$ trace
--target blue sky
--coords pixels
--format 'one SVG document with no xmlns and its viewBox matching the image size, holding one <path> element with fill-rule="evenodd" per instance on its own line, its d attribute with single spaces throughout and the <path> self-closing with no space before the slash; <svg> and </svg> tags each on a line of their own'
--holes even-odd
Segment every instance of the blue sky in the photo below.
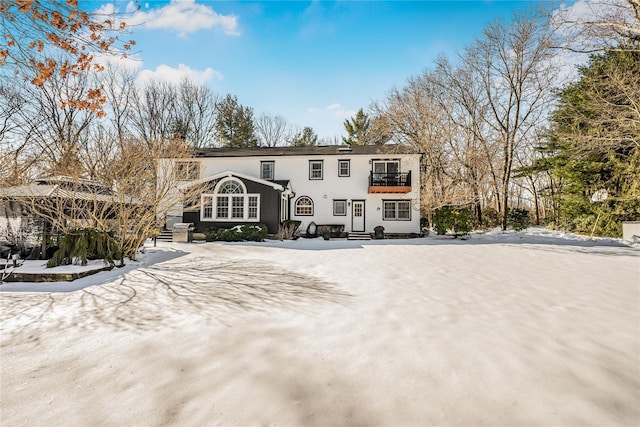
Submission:
<svg viewBox="0 0 640 427">
<path fill-rule="evenodd" d="M 132 38 L 136 40 L 138 65 L 143 74 L 177 81 L 185 74 L 222 96 L 229 93 L 237 96 L 240 103 L 253 108 L 256 116 L 261 113 L 282 114 L 294 127 L 312 126 L 321 138 L 345 135 L 343 121 L 361 108 L 367 108 L 373 101 L 382 100 L 392 87 L 401 87 L 407 78 L 433 66 L 434 58 L 443 53 L 450 57 L 473 41 L 489 21 L 497 18 L 509 19 L 513 12 L 533 6 L 537 2 L 517 1 L 266 1 L 261 2 L 193 0 L 139 1 L 140 10 L 129 14 L 127 20 L 132 26 Z M 127 2 L 116 5 L 122 13 L 127 9 Z M 112 7 L 112 0 L 104 2 L 103 7 Z"/>
</svg>

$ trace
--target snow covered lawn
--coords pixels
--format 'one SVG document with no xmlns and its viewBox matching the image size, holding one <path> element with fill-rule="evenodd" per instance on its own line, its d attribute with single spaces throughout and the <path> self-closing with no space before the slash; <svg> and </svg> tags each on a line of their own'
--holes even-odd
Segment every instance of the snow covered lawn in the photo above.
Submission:
<svg viewBox="0 0 640 427">
<path fill-rule="evenodd" d="M 244 244 L 165 244 L 149 250 L 142 262 L 66 284 L 3 284 L 0 288 L 0 426 L 61 425 L 70 426 L 163 425 L 243 425 L 515 426 L 549 425 L 636 426 L 640 424 L 640 249 L 612 240 L 591 241 L 538 229 L 525 233 L 475 235 L 466 241 L 438 238 L 361 242 L 322 239 Z"/>
</svg>

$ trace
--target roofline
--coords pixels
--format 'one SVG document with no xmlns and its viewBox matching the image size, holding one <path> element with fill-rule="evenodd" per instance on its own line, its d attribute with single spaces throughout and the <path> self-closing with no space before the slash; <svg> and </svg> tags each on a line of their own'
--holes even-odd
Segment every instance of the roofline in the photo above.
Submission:
<svg viewBox="0 0 640 427">
<path fill-rule="evenodd" d="M 387 144 L 385 145 L 354 145 L 356 146 L 342 145 L 309 146 L 301 147 L 266 147 L 244 148 L 203 148 L 194 150 L 193 158 L 219 157 L 273 157 L 296 156 L 329 156 L 352 155 L 388 155 L 411 154 L 419 155 L 420 152 L 404 145 L 396 144 Z"/>
<path fill-rule="evenodd" d="M 182 183 L 177 186 L 179 190 L 195 185 L 201 184 L 222 178 L 227 177 L 236 177 L 244 179 L 268 186 L 269 186 L 276 190 L 280 191 L 284 191 L 285 187 L 279 184 L 269 181 L 254 177 L 241 173 L 227 170 L 208 177 Z"/>
</svg>

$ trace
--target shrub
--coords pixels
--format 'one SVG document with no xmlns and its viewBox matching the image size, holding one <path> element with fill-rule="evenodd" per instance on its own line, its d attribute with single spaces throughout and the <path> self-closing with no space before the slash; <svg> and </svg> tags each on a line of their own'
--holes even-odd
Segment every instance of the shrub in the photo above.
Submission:
<svg viewBox="0 0 640 427">
<path fill-rule="evenodd" d="M 517 208 L 513 208 L 508 211 L 507 217 L 507 222 L 511 225 L 514 230 L 519 231 L 526 229 L 530 225 L 529 210 Z"/>
<path fill-rule="evenodd" d="M 495 227 L 500 226 L 501 222 L 500 216 L 498 212 L 495 208 L 491 207 L 485 207 L 482 211 L 482 222 L 481 226 L 487 228 L 491 228 Z"/>
<path fill-rule="evenodd" d="M 473 215 L 469 208 L 462 208 L 446 206 L 435 210 L 433 219 L 435 232 L 439 235 L 443 235 L 450 231 L 456 235 L 467 235 L 472 229 Z"/>
<path fill-rule="evenodd" d="M 119 260 L 121 265 L 123 265 L 123 251 L 111 233 L 89 228 L 87 229 L 79 229 L 71 231 L 65 235 L 60 244 L 59 248 L 47 262 L 47 268 L 70 264 L 72 262 L 86 265 L 88 259 L 103 259 L 106 264 L 115 265 L 115 260 Z"/>
<path fill-rule="evenodd" d="M 261 224 L 243 224 L 227 229 L 210 228 L 205 231 L 205 240 L 209 242 L 214 241 L 236 242 L 241 241 L 258 241 L 256 242 L 264 241 L 267 235 L 267 229 L 265 225 Z"/>
<path fill-rule="evenodd" d="M 267 227 L 263 224 L 245 224 L 240 226 L 239 232 L 241 240 L 246 241 L 250 241 L 263 242 L 267 235 Z"/>
<path fill-rule="evenodd" d="M 297 231 L 300 225 L 301 225 L 301 221 L 297 220 L 284 220 L 280 226 L 277 237 L 280 240 L 287 240 L 292 239 L 297 237 Z"/>
</svg>

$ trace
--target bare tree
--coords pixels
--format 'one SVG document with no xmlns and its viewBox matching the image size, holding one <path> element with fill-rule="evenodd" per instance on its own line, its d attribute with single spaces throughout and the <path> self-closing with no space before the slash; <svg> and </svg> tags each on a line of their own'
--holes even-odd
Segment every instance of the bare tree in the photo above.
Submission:
<svg viewBox="0 0 640 427">
<path fill-rule="evenodd" d="M 14 140 L 29 146 L 29 150 L 25 145 L 24 150 L 36 153 L 41 176 L 43 173 L 76 176 L 82 176 L 85 172 L 80 161 L 80 156 L 89 139 L 88 134 L 89 127 L 97 117 L 97 112 L 81 108 L 72 103 L 65 103 L 64 100 L 86 96 L 86 93 L 92 85 L 92 74 L 84 73 L 77 76 L 68 74 L 64 77 L 60 75 L 53 75 L 40 86 L 33 86 L 24 81 L 16 82 L 24 102 L 16 119 L 19 135 L 14 135 Z"/>
<path fill-rule="evenodd" d="M 266 113 L 262 113 L 255 121 L 255 126 L 257 135 L 260 141 L 260 146 L 273 147 L 285 145 L 287 141 L 292 137 L 293 132 L 286 119 L 280 115 L 273 115 Z"/>
<path fill-rule="evenodd" d="M 516 15 L 508 25 L 498 20 L 492 23 L 483 31 L 483 36 L 467 49 L 463 58 L 465 64 L 481 82 L 488 109 L 484 120 L 488 126 L 488 132 L 496 137 L 500 145 L 500 208 L 502 228 L 506 229 L 509 204 L 511 176 L 516 152 L 540 123 L 544 121 L 554 84 L 555 70 L 552 59 L 554 54 L 552 34 L 548 25 L 537 17 L 532 15 Z"/>
<path fill-rule="evenodd" d="M 564 7 L 552 13 L 550 19 L 557 32 L 561 33 L 565 38 L 564 48 L 579 52 L 595 52 L 600 50 L 621 49 L 631 49 L 636 50 L 640 49 L 640 0 L 593 0 L 580 3 L 580 7 Z M 629 40 L 635 40 L 635 44 L 630 44 Z"/>
<path fill-rule="evenodd" d="M 455 178 L 458 174 L 457 165 L 453 162 L 447 149 L 452 138 L 451 127 L 436 98 L 442 95 L 439 85 L 435 84 L 432 73 L 426 73 L 408 79 L 406 86 L 400 90 L 395 88 L 390 91 L 384 104 L 375 104 L 371 107 L 379 117 L 384 117 L 384 122 L 388 127 L 387 133 L 398 143 L 409 146 L 424 154 L 424 161 L 422 179 L 422 208 L 426 216 L 430 216 L 432 211 L 442 206 L 464 204 L 467 198 L 461 192 L 460 181 Z"/>
<path fill-rule="evenodd" d="M 173 138 L 175 127 L 175 107 L 177 96 L 176 88 L 170 83 L 158 80 L 150 80 L 143 83 L 140 89 L 133 92 L 133 107 L 130 111 L 129 124 L 130 122 L 130 133 L 134 135 L 142 141 L 150 148 L 157 145 L 161 145 L 168 139 Z"/>
<path fill-rule="evenodd" d="M 174 134 L 184 140 L 190 145 L 195 148 L 207 147 L 213 144 L 215 140 L 216 130 L 215 126 L 216 121 L 218 98 L 210 89 L 205 86 L 199 85 L 185 78 L 180 83 L 177 88 L 177 93 L 178 97 L 175 105 L 174 130 Z"/>
</svg>

